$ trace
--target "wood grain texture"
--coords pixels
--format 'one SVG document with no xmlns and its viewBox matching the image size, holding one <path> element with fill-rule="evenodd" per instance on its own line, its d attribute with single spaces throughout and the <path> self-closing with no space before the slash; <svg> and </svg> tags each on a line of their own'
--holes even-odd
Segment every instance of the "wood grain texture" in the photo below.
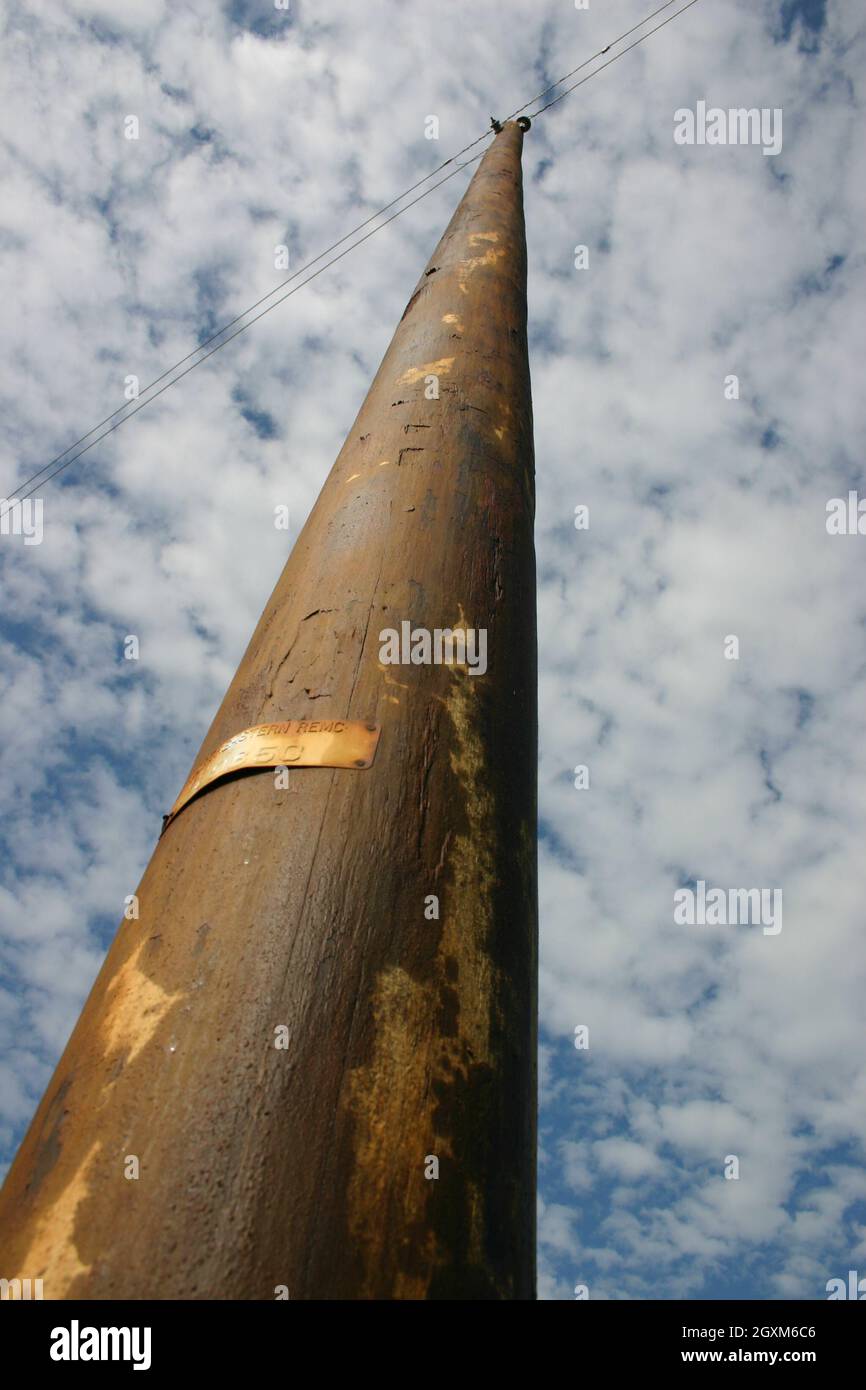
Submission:
<svg viewBox="0 0 866 1390">
<path fill-rule="evenodd" d="M 412 295 L 371 389 L 295 546 L 195 762 L 240 729 L 292 719 L 373 719 L 383 726 L 375 763 L 369 770 L 309 768 L 290 773 L 290 790 L 276 791 L 272 772 L 252 772 L 217 783 L 190 803 L 160 839 L 139 888 L 140 920 L 123 922 L 0 1195 L 1 1275 L 44 1278 L 46 1298 L 272 1298 L 279 1284 L 295 1299 L 528 1299 L 534 1296 L 536 980 L 536 665 L 533 437 L 526 331 L 526 260 L 520 162 L 523 131 L 511 122 L 495 138 Z M 420 628 L 486 628 L 489 666 L 483 677 L 455 665 L 382 665 L 379 633 L 405 619 Z M 140 1158 L 140 1179 L 124 1178 L 126 1155 Z M 424 1178 L 427 1155 L 439 1157 L 439 1180 Z M 429 894 L 440 897 L 439 920 L 424 918 Z M 425 380 L 438 375 L 439 399 L 426 399 Z M 286 1049 L 273 1046 L 280 1025 L 289 1029 Z"/>
</svg>

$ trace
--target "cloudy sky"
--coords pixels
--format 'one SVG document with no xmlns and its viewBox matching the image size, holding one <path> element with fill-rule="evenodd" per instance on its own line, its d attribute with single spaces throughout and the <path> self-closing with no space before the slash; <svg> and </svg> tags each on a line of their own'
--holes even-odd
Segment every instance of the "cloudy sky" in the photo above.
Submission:
<svg viewBox="0 0 866 1390">
<path fill-rule="evenodd" d="M 828 535 L 826 502 L 865 487 L 863 359 L 864 17 L 844 0 L 704 0 L 538 119 L 525 143 L 530 323 L 538 479 L 543 1090 L 540 1165 L 540 1297 L 570 1300 L 581 1283 L 592 1298 L 825 1297 L 826 1280 L 866 1266 L 863 848 L 866 840 L 866 537 Z M 470 140 L 650 12 L 653 0 L 474 0 L 291 0 L 288 13 L 267 0 L 9 0 L 2 52 L 0 266 L 0 496 L 121 404 L 127 376 L 147 382 L 280 281 L 275 245 L 298 267 Z M 463 172 L 284 304 L 43 489 L 43 543 L 0 535 L 0 812 L 0 1167 L 7 1168 L 194 755 L 286 556 L 273 507 L 288 503 L 295 537 L 342 442 L 418 275 L 470 176 Z M 782 889 L 783 929 L 675 924 L 673 893 L 701 879 L 712 887 Z M 676 144 L 675 112 L 698 104 L 783 111 L 783 146 Z M 125 635 L 139 635 L 141 660 L 123 660 Z M 575 766 L 589 768 L 589 788 L 575 789 Z M 439 117 L 439 141 L 424 136 L 428 115 Z"/>
</svg>

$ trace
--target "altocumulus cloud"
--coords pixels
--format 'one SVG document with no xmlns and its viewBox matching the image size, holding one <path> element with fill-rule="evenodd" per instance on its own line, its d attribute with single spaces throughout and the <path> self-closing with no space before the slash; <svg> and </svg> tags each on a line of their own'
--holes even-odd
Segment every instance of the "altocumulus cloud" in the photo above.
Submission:
<svg viewBox="0 0 866 1390">
<path fill-rule="evenodd" d="M 721 4 L 706 0 L 534 124 L 525 152 L 539 508 L 542 873 L 542 1122 L 540 1224 L 542 1298 L 570 1298 L 579 1282 L 595 1297 L 824 1296 L 825 1281 L 866 1259 L 862 906 L 864 707 L 862 540 L 826 535 L 825 502 L 863 484 L 863 272 L 854 237 L 864 221 L 865 158 L 854 121 L 863 97 L 864 43 L 855 7 L 799 1 Z M 576 10 L 563 2 L 391 3 L 272 4 L 83 0 L 50 7 L 22 0 L 6 10 L 2 80 L 4 210 L 0 225 L 2 492 L 120 403 L 128 374 L 146 382 L 286 275 L 274 268 L 274 246 L 287 245 L 297 266 L 502 115 L 642 16 L 646 0 Z M 283 561 L 287 536 L 272 525 L 278 503 L 302 522 L 343 439 L 417 275 L 469 176 L 463 174 L 256 326 L 46 489 L 44 543 L 1 547 L 3 877 L 0 892 L 0 1147 L 9 1163 L 159 829 Z M 784 148 L 770 160 L 756 146 L 692 147 L 673 143 L 674 112 L 698 103 L 784 109 Z M 784 931 L 674 924 L 673 892 L 702 879 L 713 886 L 782 888 Z M 123 661 L 124 635 L 139 636 L 141 660 Z M 428 114 L 440 116 L 440 142 L 423 139 Z M 123 139 L 126 116 L 140 120 L 139 140 Z M 574 789 L 575 765 L 588 766 L 590 787 Z M 727 635 L 739 637 L 739 660 L 724 659 Z M 577 505 L 589 507 L 589 529 L 574 529 Z M 723 1178 L 728 1155 L 739 1159 L 739 1179 Z"/>
</svg>

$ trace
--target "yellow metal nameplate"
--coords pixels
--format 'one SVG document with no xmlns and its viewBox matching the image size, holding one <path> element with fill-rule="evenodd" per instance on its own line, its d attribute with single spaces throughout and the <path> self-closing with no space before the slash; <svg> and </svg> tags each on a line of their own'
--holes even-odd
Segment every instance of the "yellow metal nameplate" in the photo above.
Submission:
<svg viewBox="0 0 866 1390">
<path fill-rule="evenodd" d="M 373 722 L 353 720 L 293 720 L 283 723 L 254 726 L 236 734 L 194 769 L 164 822 L 163 829 L 198 792 L 222 776 L 244 769 L 284 766 L 295 767 L 367 768 L 372 765 L 379 740 L 380 726 Z"/>
</svg>

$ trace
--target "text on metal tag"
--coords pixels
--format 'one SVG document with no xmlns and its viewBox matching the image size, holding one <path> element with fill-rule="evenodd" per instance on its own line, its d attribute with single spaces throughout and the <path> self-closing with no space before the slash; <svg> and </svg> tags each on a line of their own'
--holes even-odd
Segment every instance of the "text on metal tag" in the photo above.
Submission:
<svg viewBox="0 0 866 1390">
<path fill-rule="evenodd" d="M 367 768 L 372 765 L 379 739 L 380 727 L 377 723 L 355 720 L 292 720 L 282 723 L 254 726 L 234 735 L 193 770 L 165 821 L 163 829 L 200 790 L 225 774 L 244 769 L 282 766 L 293 767 Z"/>
</svg>

